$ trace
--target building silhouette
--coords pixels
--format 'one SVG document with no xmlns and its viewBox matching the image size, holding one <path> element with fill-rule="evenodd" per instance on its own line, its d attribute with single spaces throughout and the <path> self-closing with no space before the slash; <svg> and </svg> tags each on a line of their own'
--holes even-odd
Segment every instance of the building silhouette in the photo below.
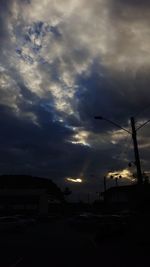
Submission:
<svg viewBox="0 0 150 267">
<path fill-rule="evenodd" d="M 19 213 L 34 214 L 42 216 L 46 216 L 49 210 L 49 206 L 55 203 L 61 203 L 64 199 L 63 194 L 56 184 L 49 179 L 29 176 L 19 175 L 5 175 L 0 177 L 0 214 L 14 214 Z"/>
</svg>

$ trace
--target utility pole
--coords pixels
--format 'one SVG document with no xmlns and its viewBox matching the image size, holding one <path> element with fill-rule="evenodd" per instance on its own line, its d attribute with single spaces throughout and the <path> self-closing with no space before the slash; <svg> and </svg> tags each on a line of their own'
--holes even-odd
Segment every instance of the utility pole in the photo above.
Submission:
<svg viewBox="0 0 150 267">
<path fill-rule="evenodd" d="M 118 187 L 118 177 L 115 178 L 116 187 Z"/>
<path fill-rule="evenodd" d="M 131 117 L 130 119 L 131 123 L 132 133 L 133 144 L 134 148 L 135 162 L 137 170 L 137 176 L 138 184 L 142 184 L 143 182 L 143 180 L 141 168 L 140 159 L 138 147 L 137 138 L 137 132 L 135 126 L 135 122 L 134 117 Z"/>
<path fill-rule="evenodd" d="M 134 117 L 132 117 L 130 118 L 131 128 L 132 131 L 128 131 L 130 130 L 124 128 L 115 122 L 112 121 L 104 117 L 100 116 L 96 116 L 93 118 L 101 120 L 105 120 L 106 121 L 123 130 L 129 134 L 132 135 L 134 151 L 135 160 L 137 172 L 137 181 L 140 186 L 143 182 L 143 180 L 141 168 L 140 159 L 138 147 L 137 138 L 137 131 L 143 127 L 148 123 L 150 122 L 150 119 L 148 120 L 140 126 L 137 128 L 135 128 L 135 122 Z"/>
</svg>

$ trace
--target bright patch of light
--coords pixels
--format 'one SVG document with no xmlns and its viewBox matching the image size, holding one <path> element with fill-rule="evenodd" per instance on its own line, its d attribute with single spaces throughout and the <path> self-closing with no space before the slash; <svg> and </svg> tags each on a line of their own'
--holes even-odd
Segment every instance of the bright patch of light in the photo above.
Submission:
<svg viewBox="0 0 150 267">
<path fill-rule="evenodd" d="M 76 132 L 73 136 L 72 140 L 68 141 L 71 142 L 73 144 L 80 144 L 86 146 L 90 146 L 90 144 L 88 142 L 89 132 L 83 130 L 77 129 L 75 129 Z"/>
<path fill-rule="evenodd" d="M 59 122 L 62 123 L 65 121 L 63 119 L 59 119 Z"/>
<path fill-rule="evenodd" d="M 71 178 L 70 177 L 66 178 L 67 181 L 75 183 L 82 183 L 84 181 L 80 178 Z"/>
<path fill-rule="evenodd" d="M 82 142 L 78 141 L 80 142 L 76 141 L 69 141 L 73 144 L 77 144 L 85 146 L 91 146 L 89 144 L 85 142 Z"/>
<path fill-rule="evenodd" d="M 111 133 L 111 139 L 112 137 L 111 143 L 115 145 L 122 141 L 126 138 L 127 134 L 124 130 L 120 129 L 122 130 L 118 129 L 120 130 L 116 130 L 112 132 Z"/>
<path fill-rule="evenodd" d="M 107 178 L 109 178 L 113 177 L 114 179 L 117 178 L 127 179 L 128 180 L 133 181 L 136 179 L 133 179 L 133 175 L 132 174 L 128 169 L 124 169 L 124 170 L 115 171 L 109 172 L 108 171 Z"/>
</svg>

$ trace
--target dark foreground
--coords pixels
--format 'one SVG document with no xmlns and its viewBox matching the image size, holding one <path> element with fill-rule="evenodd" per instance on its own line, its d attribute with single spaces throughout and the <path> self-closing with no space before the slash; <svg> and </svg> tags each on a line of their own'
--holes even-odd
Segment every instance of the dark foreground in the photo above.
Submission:
<svg viewBox="0 0 150 267">
<path fill-rule="evenodd" d="M 75 267 L 79 266 L 86 267 L 104 266 L 118 267 L 141 266 L 141 267 L 150 265 L 150 242 L 147 238 L 145 243 L 141 237 L 138 241 L 136 234 L 131 237 L 128 233 L 114 237 L 108 237 L 97 242 L 93 233 L 86 232 L 77 230 L 69 224 L 68 219 L 60 219 L 52 222 L 37 222 L 33 225 L 22 230 L 8 233 L 1 233 L 0 244 L 0 267 L 39 267 L 37 266 L 46 267 Z M 142 238 L 143 233 L 141 233 Z"/>
</svg>

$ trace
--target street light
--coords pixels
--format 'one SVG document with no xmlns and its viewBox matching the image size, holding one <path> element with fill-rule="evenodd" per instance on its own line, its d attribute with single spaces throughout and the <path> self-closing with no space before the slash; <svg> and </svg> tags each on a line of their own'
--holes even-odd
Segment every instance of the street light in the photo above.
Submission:
<svg viewBox="0 0 150 267">
<path fill-rule="evenodd" d="M 143 183 L 143 179 L 142 175 L 140 159 L 138 147 L 137 138 L 137 131 L 143 127 L 149 122 L 150 122 L 150 120 L 147 121 L 140 126 L 136 129 L 135 126 L 135 122 L 134 117 L 132 117 L 130 118 L 131 128 L 132 131 L 130 131 L 124 128 L 115 122 L 112 121 L 104 117 L 100 116 L 96 116 L 94 117 L 95 119 L 104 120 L 110 123 L 123 130 L 132 136 L 133 142 L 134 151 L 135 159 L 135 163 L 137 171 L 137 176 L 138 184 L 142 184 Z"/>
<path fill-rule="evenodd" d="M 116 175 L 112 175 L 109 177 L 108 178 L 116 180 L 115 181 L 116 186 L 118 186 L 118 179 L 121 179 L 122 177 L 123 176 L 119 175 L 119 173 L 114 174 Z M 107 190 L 107 186 L 106 182 L 107 180 L 107 176 L 104 176 L 104 181 L 103 179 L 104 185 L 104 192 L 108 191 Z"/>
<path fill-rule="evenodd" d="M 122 177 L 123 176 L 119 175 L 119 173 L 114 174 L 116 175 L 111 175 L 111 177 L 110 178 L 115 180 L 116 187 L 118 187 L 118 179 L 121 179 Z"/>
</svg>

